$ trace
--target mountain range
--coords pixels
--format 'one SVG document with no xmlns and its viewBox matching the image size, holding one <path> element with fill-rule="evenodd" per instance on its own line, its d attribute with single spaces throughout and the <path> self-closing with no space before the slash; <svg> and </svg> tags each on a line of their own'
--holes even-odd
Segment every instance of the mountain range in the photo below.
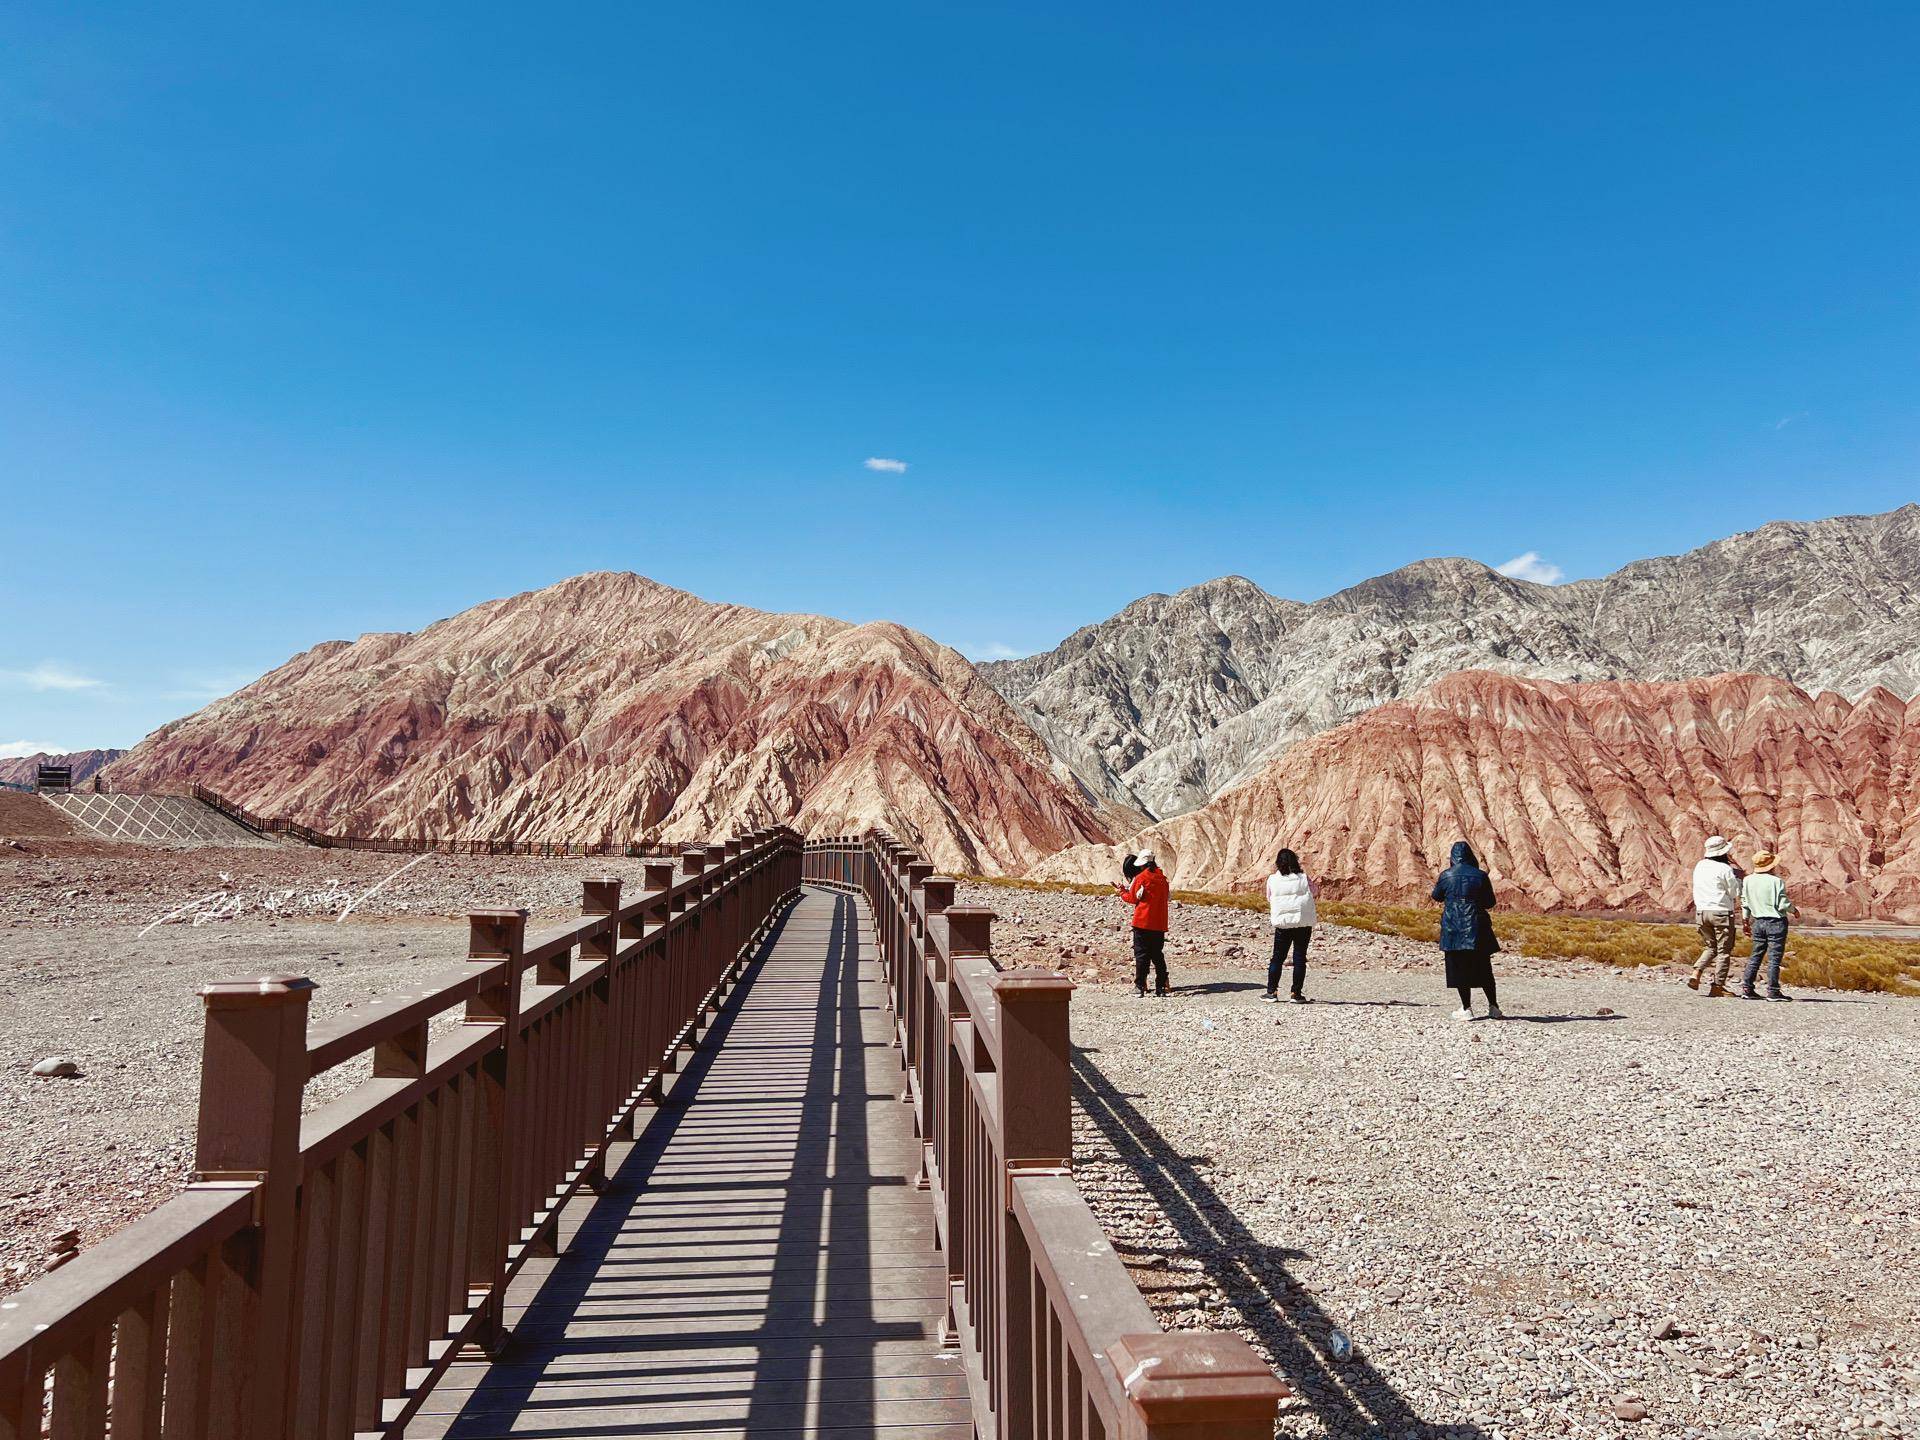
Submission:
<svg viewBox="0 0 1920 1440">
<path fill-rule="evenodd" d="M 1527 908 L 1673 913 L 1690 906 L 1690 873 L 1710 833 L 1730 837 L 1742 865 L 1760 848 L 1777 849 L 1794 898 L 1810 912 L 1843 919 L 1920 915 L 1920 705 L 1877 686 L 1855 701 L 1830 691 L 1815 696 L 1779 678 L 1738 673 L 1678 682 L 1557 682 L 1470 670 L 1294 745 L 1252 777 L 1197 811 L 1161 822 L 1113 846 L 1076 846 L 1034 867 L 1037 878 L 1100 880 L 1115 874 L 1121 850 L 1151 849 L 1176 887 L 1216 891 L 1250 888 L 1265 877 L 1280 846 L 1295 848 L 1330 895 L 1386 901 L 1424 901 L 1452 842 L 1466 837 L 1493 874 L 1505 902 Z"/>
<path fill-rule="evenodd" d="M 1856 696 L 1879 684 L 1905 696 L 1920 688 L 1920 504 L 1884 514 L 1770 524 L 1684 554 L 1635 562 L 1603 578 L 1550 586 L 1508 577 L 1469 559 L 1423 560 L 1309 604 L 1275 598 L 1245 579 L 1226 577 L 1170 595 L 1149 595 L 1041 655 L 986 664 L 981 669 L 1092 793 L 1162 818 L 1196 809 L 1290 745 L 1462 670 L 1481 669 L 1559 680 L 1675 680 L 1735 671 L 1778 676 L 1806 689 Z"/>
<path fill-rule="evenodd" d="M 1913 755 L 1905 703 L 1920 687 L 1920 504 L 1881 515 L 1771 524 L 1679 556 L 1638 561 L 1604 578 L 1543 586 L 1461 559 L 1424 560 L 1310 603 L 1278 598 L 1235 576 L 1140 600 L 1039 656 L 980 665 L 902 626 L 770 613 L 704 600 L 632 574 L 598 573 L 478 606 L 417 632 L 319 644 L 229 697 L 156 731 L 110 769 L 109 782 L 131 790 L 204 782 L 250 808 L 335 831 L 462 838 L 677 841 L 783 819 L 815 834 L 886 825 L 950 870 L 1104 876 L 1119 848 L 1152 842 L 1173 857 L 1177 882 L 1221 887 L 1257 879 L 1282 833 L 1343 892 L 1407 898 L 1459 829 L 1483 838 L 1515 897 L 1546 907 L 1677 907 L 1671 875 L 1705 823 L 1806 856 L 1834 845 L 1849 858 L 1817 861 L 1827 911 L 1920 913 L 1909 875 Z M 1769 806 L 1767 786 L 1798 799 Z"/>
<path fill-rule="evenodd" d="M 72 770 L 71 781 L 76 786 L 89 781 L 106 766 L 127 752 L 119 749 L 93 749 L 68 753 L 40 752 L 29 756 L 0 758 L 0 782 L 19 785 L 33 785 L 37 778 L 38 768 L 41 764 L 66 765 Z"/>
</svg>

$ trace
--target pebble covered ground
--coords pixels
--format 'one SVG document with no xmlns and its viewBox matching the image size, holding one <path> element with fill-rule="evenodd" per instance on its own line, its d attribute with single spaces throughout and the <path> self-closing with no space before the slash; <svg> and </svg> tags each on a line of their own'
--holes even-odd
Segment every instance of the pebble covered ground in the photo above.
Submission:
<svg viewBox="0 0 1920 1440">
<path fill-rule="evenodd" d="M 353 914 L 375 916 L 448 916 L 479 908 L 525 905 L 536 914 L 560 915 L 577 909 L 582 877 L 619 875 L 630 888 L 640 885 L 643 861 L 621 857 L 552 859 L 528 857 L 413 856 L 289 846 L 181 849 L 106 842 L 0 839 L 0 928 L 141 926 L 171 915 L 166 924 L 203 928 L 240 920 L 264 923 L 296 917 L 337 917 L 350 906 Z"/>
<path fill-rule="evenodd" d="M 968 886 L 961 899 L 994 907 L 997 954 L 1065 966 L 1085 983 L 1074 999 L 1080 1183 L 1166 1325 L 1237 1328 L 1264 1351 L 1294 1387 L 1282 1436 L 1920 1436 L 1920 1003 L 1814 991 L 1792 1006 L 1705 999 L 1681 985 L 1682 974 L 1501 957 L 1501 998 L 1510 1020 L 1459 1022 L 1430 947 L 1330 926 L 1315 935 L 1306 1007 L 1261 1002 L 1267 932 L 1258 913 L 1176 906 L 1169 952 L 1176 995 L 1137 1000 L 1123 959 L 1125 912 L 1105 899 Z"/>
<path fill-rule="evenodd" d="M 412 857 L 292 848 L 202 849 L 28 841 L 0 848 L 0 1295 L 17 1289 L 43 1274 L 59 1240 L 76 1230 L 83 1248 L 152 1208 L 186 1182 L 197 1097 L 202 1018 L 196 987 L 211 981 L 265 973 L 305 974 L 318 985 L 309 1014 L 316 1021 L 372 1004 L 465 956 L 464 913 L 478 908 L 527 906 L 536 929 L 579 911 L 581 878 L 612 873 L 639 888 L 642 862 L 622 858 L 549 860 L 515 857 Z M 331 1098 L 360 1077 L 344 1068 L 309 1086 L 309 1109 Z M 73 1061 L 77 1075 L 43 1080 L 32 1067 L 56 1056 Z"/>
<path fill-rule="evenodd" d="M 1503 1022 L 1457 1022 L 1428 947 L 1329 925 L 1315 937 L 1307 1008 L 1258 1000 L 1267 933 L 1258 913 L 1179 905 L 1168 952 L 1178 993 L 1163 1001 L 1131 996 L 1122 907 L 1104 899 L 966 885 L 960 899 L 993 907 L 1001 962 L 1059 965 L 1075 976 L 1080 1182 L 1166 1325 L 1240 1328 L 1295 1386 L 1280 1431 L 1291 1436 L 1920 1436 L 1915 1349 L 1920 1301 L 1920 1004 L 1818 992 L 1791 1007 L 1704 1001 L 1669 972 L 1502 957 Z M 184 1180 L 196 1096 L 200 982 L 280 968 L 316 978 L 315 1017 L 374 1002 L 461 955 L 465 910 L 522 903 L 551 920 L 575 909 L 582 875 L 638 872 L 637 862 L 430 858 L 368 896 L 404 859 L 307 851 L 0 852 L 0 1293 L 35 1279 L 59 1236 L 78 1229 L 83 1247 L 158 1203 Z M 76 1060 L 75 1079 L 34 1079 L 32 1064 L 56 1053 Z M 359 898 L 352 917 L 336 925 L 341 890 Z"/>
</svg>

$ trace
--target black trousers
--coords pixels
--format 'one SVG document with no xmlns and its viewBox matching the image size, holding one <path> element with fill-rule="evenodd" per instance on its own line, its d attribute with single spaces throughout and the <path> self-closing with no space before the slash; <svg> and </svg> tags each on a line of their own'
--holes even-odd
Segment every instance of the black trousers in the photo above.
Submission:
<svg viewBox="0 0 1920 1440">
<path fill-rule="evenodd" d="M 1154 971 L 1156 991 L 1164 995 L 1169 989 L 1168 975 L 1165 960 L 1165 932 L 1135 928 L 1132 932 L 1136 989 L 1146 991 L 1149 966 Z"/>
<path fill-rule="evenodd" d="M 1297 995 L 1302 993 L 1308 946 L 1312 932 L 1310 926 L 1296 927 L 1275 927 L 1273 931 L 1273 949 L 1267 972 L 1266 990 L 1270 994 L 1277 993 L 1278 983 L 1289 949 L 1292 955 L 1292 993 Z"/>
</svg>

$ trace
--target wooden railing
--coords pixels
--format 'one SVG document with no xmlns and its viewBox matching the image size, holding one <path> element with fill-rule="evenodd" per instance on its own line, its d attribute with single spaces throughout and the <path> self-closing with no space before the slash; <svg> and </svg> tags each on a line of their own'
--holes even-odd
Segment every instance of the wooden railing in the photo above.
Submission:
<svg viewBox="0 0 1920 1440">
<path fill-rule="evenodd" d="M 531 1254 L 550 1253 L 560 1206 L 583 1187 L 600 1187 L 608 1144 L 649 1105 L 735 977 L 745 952 L 801 883 L 801 841 L 782 828 L 751 835 L 646 866 L 643 894 L 623 901 L 619 879 L 585 881 L 581 919 L 530 940 L 524 909 L 474 912 L 467 961 L 366 1013 L 308 1028 L 309 979 L 270 977 L 207 986 L 195 1180 L 188 1190 L 0 1306 L 0 1440 L 277 1440 L 399 1435 L 429 1389 L 463 1345 L 497 1346 L 505 1287 Z M 369 1077 L 339 1099 L 303 1117 L 302 1092 L 311 1078 L 353 1062 L 368 1063 Z"/>
<path fill-rule="evenodd" d="M 321 848 L 408 854 L 431 853 L 495 856 L 581 857 L 671 855 L 701 847 L 676 843 L 561 839 L 522 841 L 376 837 L 333 834 L 282 818 L 261 816 L 205 786 L 196 783 L 191 788 L 192 797 L 256 834 L 280 836 Z"/>
<path fill-rule="evenodd" d="M 883 834 L 808 842 L 802 868 L 807 881 L 857 891 L 869 901 L 923 1156 L 921 1183 L 934 1192 L 937 1238 L 948 1260 L 950 1300 L 944 1333 L 961 1351 L 978 1435 L 995 1440 L 1127 1440 L 1177 1436 L 1211 1440 L 1270 1440 L 1285 1386 L 1242 1338 L 1226 1332 L 1163 1333 L 1071 1177 L 1070 981 L 1040 966 L 1001 970 L 991 958 L 991 911 L 953 905 L 956 883 Z"/>
</svg>

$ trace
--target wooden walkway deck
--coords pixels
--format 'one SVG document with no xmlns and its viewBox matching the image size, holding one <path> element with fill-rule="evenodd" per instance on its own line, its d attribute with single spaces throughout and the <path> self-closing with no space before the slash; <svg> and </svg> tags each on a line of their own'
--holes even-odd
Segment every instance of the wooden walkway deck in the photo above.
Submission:
<svg viewBox="0 0 1920 1440">
<path fill-rule="evenodd" d="M 973 1432 L 960 1360 L 936 1341 L 948 1276 L 933 1243 L 931 1201 L 912 1185 L 919 1160 L 897 1052 L 890 1044 L 870 919 L 861 901 L 811 887 L 779 924 L 641 1138 L 610 1156 L 608 1192 L 583 1196 L 562 1214 L 559 1256 L 530 1263 L 507 1295 L 512 1344 L 496 1364 L 456 1362 L 407 1431 L 409 1437 L 482 1440 L 486 1437 L 740 1436 L 962 1440 Z"/>
</svg>

